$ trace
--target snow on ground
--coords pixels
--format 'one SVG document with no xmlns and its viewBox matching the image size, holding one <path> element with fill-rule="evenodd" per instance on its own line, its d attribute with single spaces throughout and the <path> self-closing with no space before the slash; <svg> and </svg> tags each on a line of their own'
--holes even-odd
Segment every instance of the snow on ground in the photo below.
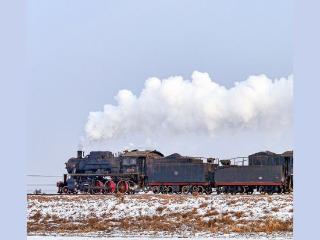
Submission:
<svg viewBox="0 0 320 240">
<path fill-rule="evenodd" d="M 286 239 L 291 238 L 293 212 L 292 195 L 201 195 L 197 196 L 187 195 L 145 195 L 96 195 L 92 196 L 88 195 L 54 196 L 28 196 L 28 207 L 27 218 L 29 235 L 53 234 L 66 235 L 73 233 L 84 235 L 94 233 L 98 236 L 124 236 L 130 234 L 140 234 L 145 236 L 162 237 L 168 236 L 175 237 L 208 237 L 236 233 L 239 238 L 240 234 L 253 233 L 262 235 L 268 233 L 283 233 L 289 236 L 281 235 L 279 239 Z M 73 238 L 61 237 L 51 237 L 28 236 L 30 240 L 42 239 L 47 240 L 68 240 Z M 227 236 L 232 240 L 232 235 Z M 88 239 L 78 238 L 84 240 Z"/>
<path fill-rule="evenodd" d="M 264 235 L 248 235 L 244 236 L 236 235 L 222 235 L 224 236 L 204 237 L 194 237 L 191 239 L 199 240 L 213 240 L 220 239 L 241 240 L 270 240 L 268 239 L 277 240 L 286 240 L 293 239 L 291 235 L 268 235 L 270 236 Z M 103 237 L 85 237 L 55 236 L 29 236 L 28 235 L 27 240 L 104 240 L 109 238 Z M 156 240 L 167 239 L 174 240 L 189 239 L 191 238 L 182 238 L 178 237 L 168 238 L 160 237 L 162 238 L 152 237 L 153 238 L 140 236 L 138 237 L 112 237 L 112 240 L 145 240 L 149 239 Z"/>
</svg>

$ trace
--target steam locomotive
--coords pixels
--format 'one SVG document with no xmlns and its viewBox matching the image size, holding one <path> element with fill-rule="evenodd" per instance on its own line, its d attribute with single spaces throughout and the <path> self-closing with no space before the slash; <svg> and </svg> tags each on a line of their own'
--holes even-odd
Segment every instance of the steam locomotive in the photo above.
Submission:
<svg viewBox="0 0 320 240">
<path fill-rule="evenodd" d="M 151 151 L 145 151 L 133 150 L 115 154 L 109 151 L 93 151 L 84 157 L 84 151 L 78 151 L 77 156 L 69 159 L 66 163 L 67 174 L 64 174 L 63 181 L 57 182 L 58 193 L 63 194 L 74 194 L 78 193 L 99 194 L 109 194 L 118 192 L 125 194 L 133 194 L 141 191 L 166 194 L 187 194 L 191 193 L 204 194 L 210 194 L 215 190 L 217 194 L 224 193 L 229 193 L 233 194 L 240 193 L 252 194 L 255 191 L 271 194 L 276 193 L 287 193 L 293 191 L 293 152 L 290 151 L 280 154 L 269 152 L 261 152 L 250 155 L 248 158 L 241 158 L 220 160 L 216 158 L 207 158 L 182 156 L 176 153 L 166 156 L 160 152 L 155 150 Z"/>
</svg>

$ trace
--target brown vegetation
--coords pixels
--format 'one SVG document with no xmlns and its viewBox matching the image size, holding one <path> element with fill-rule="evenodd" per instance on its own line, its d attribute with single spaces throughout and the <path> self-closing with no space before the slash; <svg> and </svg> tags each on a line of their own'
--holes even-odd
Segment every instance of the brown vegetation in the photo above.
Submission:
<svg viewBox="0 0 320 240">
<path fill-rule="evenodd" d="M 237 221 L 232 219 L 229 214 L 218 214 L 215 210 L 208 212 L 206 216 L 213 217 L 209 220 L 205 221 L 197 217 L 196 211 L 194 210 L 184 213 L 175 213 L 162 215 L 146 216 L 141 216 L 136 218 L 128 217 L 120 220 L 114 219 L 113 220 L 100 218 L 96 216 L 76 222 L 65 219 L 58 218 L 55 216 L 47 217 L 40 219 L 39 213 L 35 214 L 32 219 L 37 221 L 33 222 L 29 221 L 27 225 L 28 229 L 28 233 L 41 233 L 45 232 L 60 233 L 66 233 L 70 232 L 75 233 L 85 233 L 101 231 L 105 232 L 109 232 L 115 229 L 126 232 L 137 232 L 146 231 L 176 233 L 183 229 L 192 227 L 193 231 L 198 231 L 216 233 L 221 232 L 228 233 L 232 232 L 241 233 L 252 233 L 263 232 L 267 233 L 278 232 L 285 232 L 292 231 L 292 220 L 284 221 L 271 218 L 268 218 L 255 221 L 247 221 L 243 220 Z M 239 212 L 235 212 L 234 214 L 238 219 L 243 213 Z"/>
<path fill-rule="evenodd" d="M 200 204 L 199 208 L 206 208 L 208 205 L 209 204 L 205 202 L 201 204 Z"/>
<path fill-rule="evenodd" d="M 160 213 L 165 209 L 165 207 L 161 206 L 160 206 L 155 210 Z"/>
<path fill-rule="evenodd" d="M 288 220 L 281 220 L 270 217 L 268 209 L 274 212 L 280 211 L 280 207 L 264 208 L 265 216 L 254 220 L 246 220 L 248 216 L 253 216 L 253 212 L 235 211 L 236 210 L 230 211 L 219 212 L 219 206 L 213 207 L 210 198 L 206 197 L 207 202 L 201 202 L 202 196 L 164 195 L 155 196 L 151 195 L 138 195 L 133 198 L 146 202 L 156 199 L 161 205 L 155 209 L 157 213 L 151 216 L 141 215 L 135 217 L 123 216 L 125 217 L 115 219 L 111 212 L 116 211 L 114 207 L 104 212 L 100 212 L 100 216 L 96 216 L 96 209 L 90 208 L 91 213 L 84 218 L 77 219 L 71 215 L 67 218 L 63 218 L 56 215 L 44 214 L 39 210 L 34 210 L 29 213 L 27 225 L 28 234 L 61 233 L 89 233 L 98 232 L 111 233 L 116 230 L 118 231 L 134 233 L 149 232 L 166 232 L 169 234 L 178 234 L 187 231 L 195 233 L 197 232 L 218 233 L 257 233 L 262 232 L 266 233 L 283 232 L 292 232 L 293 224 L 292 218 Z M 76 202 L 97 199 L 116 198 L 119 204 L 129 202 L 129 197 L 122 194 L 112 196 L 105 195 L 93 196 L 54 196 L 50 197 L 42 196 L 33 196 L 27 197 L 35 199 L 41 203 L 62 200 L 68 202 L 74 201 Z M 166 207 L 173 203 L 179 203 L 194 197 L 200 199 L 198 207 L 194 207 L 183 211 L 171 211 Z M 258 198 L 248 197 L 241 198 L 241 203 L 264 201 L 268 204 L 270 199 L 264 199 L 259 196 Z M 227 205 L 233 205 L 239 202 L 239 199 L 231 199 L 226 200 Z M 29 207 L 34 205 L 36 201 L 31 203 Z M 289 211 L 293 211 L 292 207 Z"/>
</svg>

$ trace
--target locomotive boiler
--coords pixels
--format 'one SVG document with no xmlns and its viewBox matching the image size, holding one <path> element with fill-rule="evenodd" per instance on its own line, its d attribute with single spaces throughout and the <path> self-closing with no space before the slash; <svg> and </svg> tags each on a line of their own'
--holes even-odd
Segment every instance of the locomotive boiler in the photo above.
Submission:
<svg viewBox="0 0 320 240">
<path fill-rule="evenodd" d="M 134 150 L 132 151 L 125 151 L 122 153 L 117 154 L 107 151 L 91 151 L 88 155 L 84 156 L 82 151 L 78 151 L 77 157 L 71 158 L 66 162 L 66 167 L 68 174 L 64 174 L 64 180 L 57 183 L 59 193 L 71 193 L 84 192 L 93 194 L 98 193 L 110 193 L 119 192 L 126 193 L 133 192 L 137 189 L 144 189 L 146 178 L 146 159 L 155 159 L 163 157 L 163 154 L 155 150 L 153 151 L 142 151 Z"/>
</svg>

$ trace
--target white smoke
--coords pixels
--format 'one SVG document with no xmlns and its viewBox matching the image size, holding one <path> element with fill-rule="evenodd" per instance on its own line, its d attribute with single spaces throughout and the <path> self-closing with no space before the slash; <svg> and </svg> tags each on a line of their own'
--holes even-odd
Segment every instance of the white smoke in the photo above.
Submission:
<svg viewBox="0 0 320 240">
<path fill-rule="evenodd" d="M 208 74 L 194 71 L 190 80 L 185 80 L 180 75 L 161 80 L 154 77 L 146 80 L 144 88 L 138 96 L 134 95 L 130 90 L 120 90 L 116 97 L 117 105 L 105 104 L 103 111 L 90 112 L 85 128 L 87 139 L 95 141 L 119 138 L 133 134 L 139 134 L 150 137 L 165 133 L 176 135 L 182 135 L 186 133 L 197 134 L 204 134 L 213 136 L 226 131 L 259 130 L 280 132 L 289 128 L 292 123 L 293 81 L 292 76 L 273 80 L 264 75 L 250 76 L 247 80 L 235 83 L 233 87 L 227 88 L 213 81 Z"/>
</svg>

